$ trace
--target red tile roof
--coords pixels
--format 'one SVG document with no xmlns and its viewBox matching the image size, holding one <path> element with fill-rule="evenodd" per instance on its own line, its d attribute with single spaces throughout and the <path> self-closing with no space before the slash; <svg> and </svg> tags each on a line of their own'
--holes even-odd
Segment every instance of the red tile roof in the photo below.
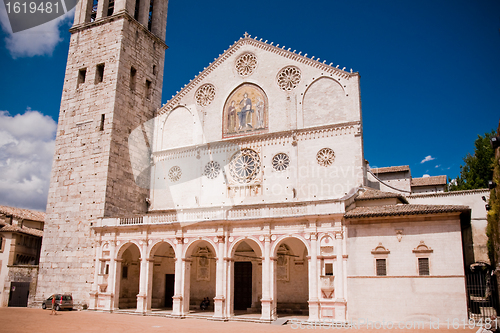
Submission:
<svg viewBox="0 0 500 333">
<path fill-rule="evenodd" d="M 365 187 L 363 192 L 361 192 L 355 200 L 357 201 L 370 200 L 384 199 L 389 198 L 396 198 L 400 200 L 400 201 L 404 203 L 408 203 L 405 197 L 399 193 L 387 192 L 374 189 Z"/>
<path fill-rule="evenodd" d="M 1 206 L 0 204 L 0 214 L 10 215 L 14 216 L 18 218 L 29 220 L 44 222 L 45 218 L 45 213 L 43 212 L 32 210 L 25 209 L 6 206 Z"/>
<path fill-rule="evenodd" d="M 388 167 L 374 168 L 370 168 L 370 171 L 373 173 L 378 174 L 383 173 L 402 172 L 410 171 L 409 165 L 406 165 L 402 166 L 394 166 Z"/>
<path fill-rule="evenodd" d="M 448 205 L 427 205 L 405 204 L 399 205 L 387 205 L 363 207 L 357 207 L 347 212 L 344 216 L 346 218 L 360 218 L 371 217 L 394 216 L 414 215 L 421 214 L 430 214 L 454 212 L 467 212 L 471 210 L 468 206 Z"/>
<path fill-rule="evenodd" d="M 24 227 L 20 227 L 8 224 L 7 224 L 2 227 L 0 227 L 0 232 L 16 232 L 23 233 L 35 236 L 42 237 L 43 235 L 43 231 L 36 229 Z"/>
<path fill-rule="evenodd" d="M 447 184 L 447 180 L 446 176 L 441 176 L 424 177 L 420 178 L 412 178 L 411 182 L 411 186 L 428 186 L 441 185 L 445 185 Z"/>
</svg>

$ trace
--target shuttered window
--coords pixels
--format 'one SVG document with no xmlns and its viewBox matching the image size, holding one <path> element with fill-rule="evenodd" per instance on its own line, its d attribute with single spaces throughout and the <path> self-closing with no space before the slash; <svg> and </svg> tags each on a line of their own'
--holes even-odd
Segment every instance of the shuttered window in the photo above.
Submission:
<svg viewBox="0 0 500 333">
<path fill-rule="evenodd" d="M 429 258 L 418 258 L 418 265 L 419 275 L 430 275 L 429 272 Z"/>
<path fill-rule="evenodd" d="M 377 276 L 386 276 L 386 259 L 376 259 L 376 272 Z"/>
</svg>

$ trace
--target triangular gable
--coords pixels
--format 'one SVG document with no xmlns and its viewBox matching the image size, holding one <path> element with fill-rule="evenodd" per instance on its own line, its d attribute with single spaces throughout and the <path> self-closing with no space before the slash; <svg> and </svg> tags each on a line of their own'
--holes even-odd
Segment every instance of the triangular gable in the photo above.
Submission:
<svg viewBox="0 0 500 333">
<path fill-rule="evenodd" d="M 221 54 L 193 79 L 188 83 L 179 91 L 166 103 L 158 110 L 157 114 L 160 115 L 170 111 L 180 105 L 182 98 L 188 94 L 192 90 L 198 87 L 203 81 L 206 78 L 223 63 L 240 49 L 243 45 L 250 45 L 279 55 L 285 58 L 299 62 L 335 75 L 348 80 L 352 76 L 357 76 L 359 73 L 353 73 L 351 68 L 350 73 L 345 71 L 345 67 L 339 69 L 340 66 L 332 67 L 333 63 L 326 64 L 326 60 L 320 61 L 320 57 L 315 59 L 315 55 L 308 59 L 306 52 L 303 56 L 301 52 L 296 53 L 296 50 L 291 51 L 291 47 L 286 49 L 284 45 L 279 48 L 279 44 L 273 45 L 273 42 L 267 44 L 268 40 L 262 41 L 261 37 L 258 41 L 256 35 L 253 39 L 249 34 L 245 33 L 244 37 L 242 37 Z"/>
</svg>

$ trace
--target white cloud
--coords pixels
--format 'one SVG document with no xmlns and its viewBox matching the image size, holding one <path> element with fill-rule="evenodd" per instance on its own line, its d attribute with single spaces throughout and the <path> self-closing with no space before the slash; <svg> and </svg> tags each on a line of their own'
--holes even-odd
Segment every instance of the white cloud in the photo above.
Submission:
<svg viewBox="0 0 500 333">
<path fill-rule="evenodd" d="M 436 158 L 434 158 L 430 155 L 426 156 L 420 163 L 422 164 L 426 162 L 434 160 Z"/>
<path fill-rule="evenodd" d="M 441 165 L 436 165 L 435 168 L 439 168 Z"/>
<path fill-rule="evenodd" d="M 56 123 L 51 117 L 43 115 L 39 112 L 28 109 L 23 115 L 10 116 L 7 111 L 0 111 L 0 204 L 30 209 L 45 210 L 55 143 Z"/>
<path fill-rule="evenodd" d="M 424 178 L 430 177 L 430 175 L 429 174 L 425 174 L 421 177 Z"/>
<path fill-rule="evenodd" d="M 2 28 L 7 35 L 5 38 L 6 47 L 13 58 L 38 56 L 45 55 L 51 55 L 58 43 L 62 40 L 60 32 L 60 26 L 67 24 L 73 21 L 74 9 L 67 13 L 51 21 L 29 29 L 15 33 L 12 33 L 12 31 L 4 4 L 0 4 L 0 23 Z"/>
</svg>

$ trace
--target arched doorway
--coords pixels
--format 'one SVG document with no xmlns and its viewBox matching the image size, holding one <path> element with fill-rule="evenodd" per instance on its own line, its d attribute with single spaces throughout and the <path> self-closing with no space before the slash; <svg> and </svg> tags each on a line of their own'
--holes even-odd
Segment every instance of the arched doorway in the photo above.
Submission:
<svg viewBox="0 0 500 333">
<path fill-rule="evenodd" d="M 250 312 L 258 314 L 261 310 L 261 305 L 260 300 L 262 297 L 262 251 L 256 241 L 249 239 L 243 239 L 235 244 L 232 251 L 232 256 L 233 260 L 231 274 L 232 278 L 232 282 L 230 287 L 231 293 L 232 314 L 236 315 Z"/>
<path fill-rule="evenodd" d="M 190 311 L 200 311 L 200 304 L 207 297 L 209 301 L 209 305 L 205 312 L 213 312 L 214 306 L 214 298 L 216 295 L 216 252 L 212 244 L 204 240 L 199 240 L 190 245 L 186 253 L 186 259 L 189 263 L 186 265 L 185 276 L 186 276 L 184 293 L 185 297 L 188 296 L 184 303 L 184 310 L 186 314 Z"/>
<path fill-rule="evenodd" d="M 137 296 L 139 293 L 140 271 L 140 251 L 136 244 L 130 243 L 126 247 L 118 259 L 121 259 L 121 268 L 119 277 L 120 281 L 119 288 L 119 297 L 118 306 L 120 309 L 135 308 L 137 307 Z"/>
<path fill-rule="evenodd" d="M 175 293 L 174 284 L 175 286 L 175 252 L 172 246 L 166 242 L 160 242 L 152 248 L 150 256 L 152 260 L 153 268 L 152 282 L 149 288 L 149 294 L 151 298 L 151 308 L 167 308 L 171 309 L 173 304 L 173 297 Z"/>
<path fill-rule="evenodd" d="M 308 283 L 308 252 L 306 246 L 299 238 L 289 237 L 280 241 L 274 249 L 274 256 L 276 259 L 274 265 L 275 297 L 276 307 L 276 312 L 280 315 L 288 314 L 299 315 L 308 315 L 309 286 Z"/>
</svg>

